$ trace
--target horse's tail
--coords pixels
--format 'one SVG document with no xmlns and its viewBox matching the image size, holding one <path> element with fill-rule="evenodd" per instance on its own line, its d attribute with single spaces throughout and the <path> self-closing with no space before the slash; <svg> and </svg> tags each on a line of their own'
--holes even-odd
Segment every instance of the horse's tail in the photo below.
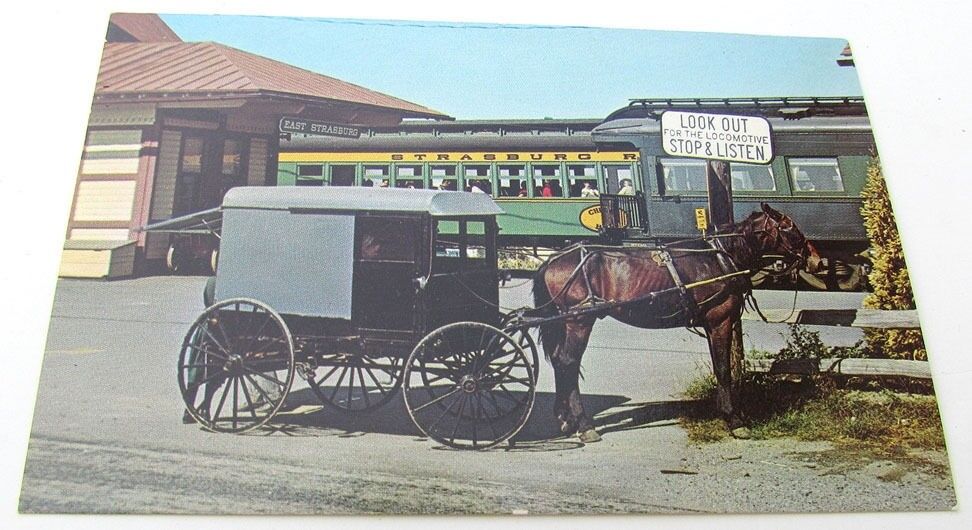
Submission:
<svg viewBox="0 0 972 530">
<path fill-rule="evenodd" d="M 548 262 L 539 268 L 533 279 L 533 289 L 534 306 L 538 311 L 541 317 L 554 316 L 559 312 L 553 301 L 545 280 Z M 563 344 L 566 338 L 565 324 L 561 321 L 543 323 L 538 326 L 540 340 L 545 357 L 550 361 L 550 356 L 557 346 Z"/>
</svg>

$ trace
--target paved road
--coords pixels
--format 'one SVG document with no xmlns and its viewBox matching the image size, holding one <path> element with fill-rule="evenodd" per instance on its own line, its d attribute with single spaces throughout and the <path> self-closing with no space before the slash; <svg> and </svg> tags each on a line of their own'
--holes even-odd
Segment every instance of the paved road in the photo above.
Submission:
<svg viewBox="0 0 972 530">
<path fill-rule="evenodd" d="M 684 330 L 643 332 L 609 320 L 598 324 L 585 360 L 582 389 L 605 440 L 585 446 L 575 440 L 558 438 L 552 415 L 553 378 L 548 366 L 542 367 L 536 408 L 516 448 L 475 453 L 446 450 L 419 436 L 398 399 L 372 415 L 350 418 L 302 406 L 269 431 L 241 436 L 211 434 L 180 422 L 182 406 L 174 375 L 178 343 L 201 308 L 202 278 L 182 277 L 103 282 L 61 280 L 58 287 L 33 424 L 20 507 L 25 512 L 222 513 L 579 513 L 655 512 L 659 513 L 876 510 L 894 508 L 916 510 L 945 509 L 955 503 L 949 481 L 916 471 L 893 483 L 880 480 L 872 473 L 828 466 L 829 445 L 788 442 L 727 442 L 699 448 L 689 444 L 676 419 L 690 405 L 678 397 L 687 382 L 710 370 L 704 340 Z M 746 348 L 778 349 L 785 326 L 745 322 Z M 858 307 L 860 294 L 800 294 L 799 307 Z M 853 344 L 861 335 L 857 329 L 820 329 L 829 344 Z M 790 308 L 792 293 L 761 292 L 762 308 Z M 503 305 L 516 306 L 529 303 L 527 284 L 503 291 Z M 306 389 L 296 389 L 288 404 L 314 404 Z"/>
</svg>

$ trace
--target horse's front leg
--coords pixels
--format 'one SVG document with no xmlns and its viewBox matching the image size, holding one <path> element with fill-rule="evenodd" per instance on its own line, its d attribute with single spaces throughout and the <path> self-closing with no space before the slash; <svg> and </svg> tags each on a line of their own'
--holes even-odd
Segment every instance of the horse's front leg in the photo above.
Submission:
<svg viewBox="0 0 972 530">
<path fill-rule="evenodd" d="M 723 319 L 708 329 L 708 339 L 714 374 L 717 382 L 716 405 L 726 422 L 728 427 L 735 437 L 748 437 L 748 432 L 745 428 L 740 402 L 743 367 L 742 344 L 733 343 L 741 334 L 736 332 L 736 326 L 741 326 L 741 322 L 738 316 L 738 312 L 730 312 L 737 317 Z"/>
<path fill-rule="evenodd" d="M 583 406 L 579 389 L 579 377 L 581 361 L 589 340 L 594 321 L 589 319 L 568 322 L 566 326 L 566 336 L 562 347 L 558 349 L 554 364 L 558 398 L 563 400 L 562 404 L 563 408 L 558 415 L 566 432 L 577 432 L 579 438 L 582 442 L 589 443 L 599 441 L 600 437 L 594 429 L 592 419 L 587 413 Z"/>
</svg>

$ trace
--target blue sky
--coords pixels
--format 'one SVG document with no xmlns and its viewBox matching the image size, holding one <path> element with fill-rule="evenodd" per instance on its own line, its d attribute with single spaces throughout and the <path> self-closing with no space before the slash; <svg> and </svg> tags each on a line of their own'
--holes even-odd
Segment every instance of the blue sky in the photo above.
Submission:
<svg viewBox="0 0 972 530">
<path fill-rule="evenodd" d="M 862 94 L 854 68 L 838 67 L 835 60 L 845 43 L 842 39 L 796 38 L 724 34 L 588 28 L 372 21 L 278 17 L 163 15 L 163 19 L 185 41 L 214 41 L 315 71 L 430 107 L 460 119 L 509 118 L 601 118 L 637 97 L 858 96 Z"/>
</svg>

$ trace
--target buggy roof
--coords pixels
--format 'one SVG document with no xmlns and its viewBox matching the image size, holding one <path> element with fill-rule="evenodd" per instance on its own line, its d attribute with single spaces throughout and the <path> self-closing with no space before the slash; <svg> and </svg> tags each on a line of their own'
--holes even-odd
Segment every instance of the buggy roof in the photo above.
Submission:
<svg viewBox="0 0 972 530">
<path fill-rule="evenodd" d="M 431 190 L 364 187 L 304 187 L 286 186 L 282 187 L 236 187 L 228 191 L 223 200 L 223 209 L 271 209 L 275 210 L 316 209 L 331 211 L 393 212 L 427 213 L 433 216 L 471 216 L 496 215 L 504 213 L 492 200 L 488 194 L 478 193 Z"/>
</svg>

